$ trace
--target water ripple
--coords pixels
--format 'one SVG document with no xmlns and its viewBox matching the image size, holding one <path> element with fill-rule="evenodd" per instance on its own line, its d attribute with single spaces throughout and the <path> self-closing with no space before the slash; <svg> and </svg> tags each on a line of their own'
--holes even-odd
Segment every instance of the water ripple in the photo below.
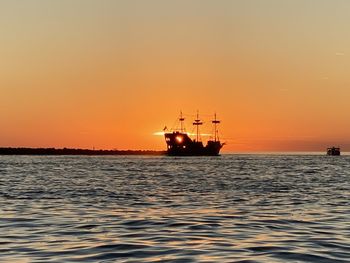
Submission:
<svg viewBox="0 0 350 263">
<path fill-rule="evenodd" d="M 36 156 L 0 157 L 0 230 L 0 262 L 231 262 L 350 262 L 350 157 L 329 158 L 325 156 L 251 155 L 225 155 L 220 157 L 203 157 L 183 158 L 127 156 L 109 157 L 54 156 L 48 157 Z"/>
</svg>

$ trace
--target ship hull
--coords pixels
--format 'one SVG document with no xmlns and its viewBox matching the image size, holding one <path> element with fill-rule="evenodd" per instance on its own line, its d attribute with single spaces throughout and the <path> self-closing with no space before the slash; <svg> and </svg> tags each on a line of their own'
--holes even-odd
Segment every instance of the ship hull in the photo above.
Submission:
<svg viewBox="0 0 350 263">
<path fill-rule="evenodd" d="M 202 142 L 198 142 L 190 139 L 186 133 L 176 132 L 172 133 L 166 133 L 165 138 L 167 145 L 167 155 L 172 156 L 218 156 L 223 145 L 220 141 L 209 141 L 205 147 Z"/>
</svg>

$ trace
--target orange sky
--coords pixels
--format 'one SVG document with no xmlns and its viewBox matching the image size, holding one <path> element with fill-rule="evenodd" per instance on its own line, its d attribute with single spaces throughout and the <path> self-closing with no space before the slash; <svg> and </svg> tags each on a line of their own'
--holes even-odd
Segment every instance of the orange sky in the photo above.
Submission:
<svg viewBox="0 0 350 263">
<path fill-rule="evenodd" d="M 165 149 L 164 138 L 151 135 L 167 125 L 171 126 L 181 110 L 192 115 L 198 110 L 207 115 L 216 111 L 222 120 L 221 135 L 226 142 L 225 151 L 317 151 L 334 144 L 350 151 L 350 74 L 350 34 L 348 29 L 350 22 L 350 1 L 298 1 L 292 0 L 242 1 L 208 1 L 204 0 L 184 1 L 141 0 L 121 1 L 64 0 L 56 1 L 9 1 L 3 1 L 0 11 L 1 40 L 0 45 L 0 146 L 105 148 L 110 149 Z"/>
</svg>

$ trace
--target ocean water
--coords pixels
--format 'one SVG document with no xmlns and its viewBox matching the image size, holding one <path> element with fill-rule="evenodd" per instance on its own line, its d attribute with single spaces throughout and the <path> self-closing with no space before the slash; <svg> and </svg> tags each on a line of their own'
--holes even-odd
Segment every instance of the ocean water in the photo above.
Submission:
<svg viewBox="0 0 350 263">
<path fill-rule="evenodd" d="M 0 262 L 350 262 L 350 156 L 333 157 L 312 155 L 225 155 L 218 157 L 189 157 L 185 158 L 134 156 L 98 157 L 67 156 L 51 157 L 17 156 L 0 156 Z"/>
</svg>

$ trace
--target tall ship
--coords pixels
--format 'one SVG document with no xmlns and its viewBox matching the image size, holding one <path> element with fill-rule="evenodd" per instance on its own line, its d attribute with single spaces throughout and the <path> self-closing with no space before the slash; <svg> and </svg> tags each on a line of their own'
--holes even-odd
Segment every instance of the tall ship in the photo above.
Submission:
<svg viewBox="0 0 350 263">
<path fill-rule="evenodd" d="M 180 129 L 176 129 L 171 131 L 166 132 L 167 129 L 165 127 L 164 132 L 165 139 L 167 146 L 167 155 L 174 156 L 218 156 L 220 151 L 224 144 L 219 141 L 219 135 L 217 127 L 220 122 L 216 117 L 216 112 L 214 118 L 211 122 L 214 128 L 212 138 L 210 138 L 205 146 L 204 145 L 201 139 L 200 129 L 199 127 L 204 123 L 200 120 L 198 111 L 195 119 L 192 123 L 196 131 L 192 140 L 189 133 L 185 131 L 184 124 L 185 119 L 183 116 L 182 111 L 178 119 L 180 123 Z"/>
</svg>

